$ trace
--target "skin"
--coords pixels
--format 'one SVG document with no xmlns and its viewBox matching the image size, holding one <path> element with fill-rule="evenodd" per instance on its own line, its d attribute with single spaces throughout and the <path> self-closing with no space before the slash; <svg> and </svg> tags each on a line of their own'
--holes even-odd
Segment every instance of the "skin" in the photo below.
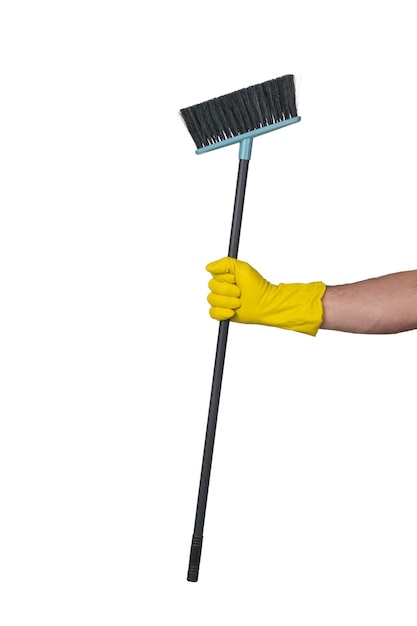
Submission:
<svg viewBox="0 0 417 626">
<path fill-rule="evenodd" d="M 397 333 L 417 329 L 417 270 L 403 272 L 395 273 L 350 284 L 332 286 L 328 286 L 322 300 L 324 312 L 321 327 L 323 329 L 366 334 L 382 334 Z"/>
</svg>

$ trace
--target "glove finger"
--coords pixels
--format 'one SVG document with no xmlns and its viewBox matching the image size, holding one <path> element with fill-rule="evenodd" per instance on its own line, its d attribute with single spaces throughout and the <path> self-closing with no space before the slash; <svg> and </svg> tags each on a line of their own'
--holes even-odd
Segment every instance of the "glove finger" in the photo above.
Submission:
<svg viewBox="0 0 417 626">
<path fill-rule="evenodd" d="M 218 321 L 224 321 L 230 319 L 234 316 L 234 311 L 230 309 L 217 307 L 212 307 L 209 309 L 209 313 L 212 318 Z"/>
<path fill-rule="evenodd" d="M 220 295 L 214 293 L 210 293 L 207 298 L 208 302 L 212 307 L 216 307 L 230 309 L 234 310 L 240 308 L 241 304 L 241 300 L 239 298 Z"/>
<path fill-rule="evenodd" d="M 209 263 L 206 267 L 207 271 L 213 274 L 225 274 L 230 272 L 234 273 L 235 267 L 235 260 L 229 257 L 225 257 L 219 260 Z"/>
<path fill-rule="evenodd" d="M 212 292 L 220 295 L 239 298 L 241 294 L 240 288 L 237 285 L 228 283 L 228 282 L 219 281 L 217 277 L 210 280 L 208 284 L 209 287 Z"/>
<path fill-rule="evenodd" d="M 231 284 L 236 284 L 236 276 L 232 273 L 228 273 L 226 274 L 212 274 L 213 278 L 221 282 L 225 282 Z"/>
</svg>

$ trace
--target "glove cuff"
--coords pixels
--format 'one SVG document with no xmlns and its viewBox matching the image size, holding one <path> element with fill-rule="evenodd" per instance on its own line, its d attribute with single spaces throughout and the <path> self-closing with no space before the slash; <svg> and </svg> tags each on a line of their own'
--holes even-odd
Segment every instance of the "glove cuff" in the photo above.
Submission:
<svg viewBox="0 0 417 626">
<path fill-rule="evenodd" d="M 284 329 L 291 330 L 304 333 L 315 337 L 323 319 L 323 310 L 322 299 L 326 289 L 326 285 L 322 282 L 312 282 L 305 284 L 300 283 L 286 284 L 280 284 L 275 288 L 277 289 L 276 308 L 275 314 L 271 316 L 269 325 L 277 326 Z"/>
</svg>

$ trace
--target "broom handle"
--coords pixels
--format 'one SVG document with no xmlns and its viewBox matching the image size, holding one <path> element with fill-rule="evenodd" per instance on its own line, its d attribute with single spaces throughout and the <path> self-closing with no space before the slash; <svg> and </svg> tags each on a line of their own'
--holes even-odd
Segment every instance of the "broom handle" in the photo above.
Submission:
<svg viewBox="0 0 417 626">
<path fill-rule="evenodd" d="M 194 529 L 191 547 L 187 580 L 193 582 L 197 582 L 198 578 L 202 546 L 203 532 L 211 469 L 218 412 L 226 349 L 229 325 L 229 320 L 219 322 L 219 328 L 215 361 L 204 449 Z M 239 164 L 237 182 L 228 256 L 237 259 L 248 169 L 250 156 L 250 150 L 246 158 L 239 158 Z"/>
</svg>

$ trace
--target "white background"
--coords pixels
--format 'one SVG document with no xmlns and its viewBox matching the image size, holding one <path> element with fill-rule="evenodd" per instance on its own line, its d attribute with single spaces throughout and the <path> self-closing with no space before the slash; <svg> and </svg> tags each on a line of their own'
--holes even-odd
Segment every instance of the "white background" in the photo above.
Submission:
<svg viewBox="0 0 417 626">
<path fill-rule="evenodd" d="M 199 583 L 186 582 L 217 329 L 207 314 L 207 262 L 226 255 L 237 168 L 236 146 L 199 157 L 177 111 L 183 107 L 287 73 L 296 73 L 301 123 L 254 141 L 239 254 L 273 282 L 321 280 L 331 285 L 416 267 L 415 238 L 416 53 L 414 12 L 410 2 L 221 2 L 2 1 L 0 12 L 0 321 L 1 407 L 0 430 L 0 620 L 1 626 L 263 624 L 339 626 L 416 625 L 417 541 L 417 428 L 415 402 L 416 334 L 370 337 L 320 331 L 316 338 L 263 327 L 231 326 L 212 472 Z"/>
</svg>

